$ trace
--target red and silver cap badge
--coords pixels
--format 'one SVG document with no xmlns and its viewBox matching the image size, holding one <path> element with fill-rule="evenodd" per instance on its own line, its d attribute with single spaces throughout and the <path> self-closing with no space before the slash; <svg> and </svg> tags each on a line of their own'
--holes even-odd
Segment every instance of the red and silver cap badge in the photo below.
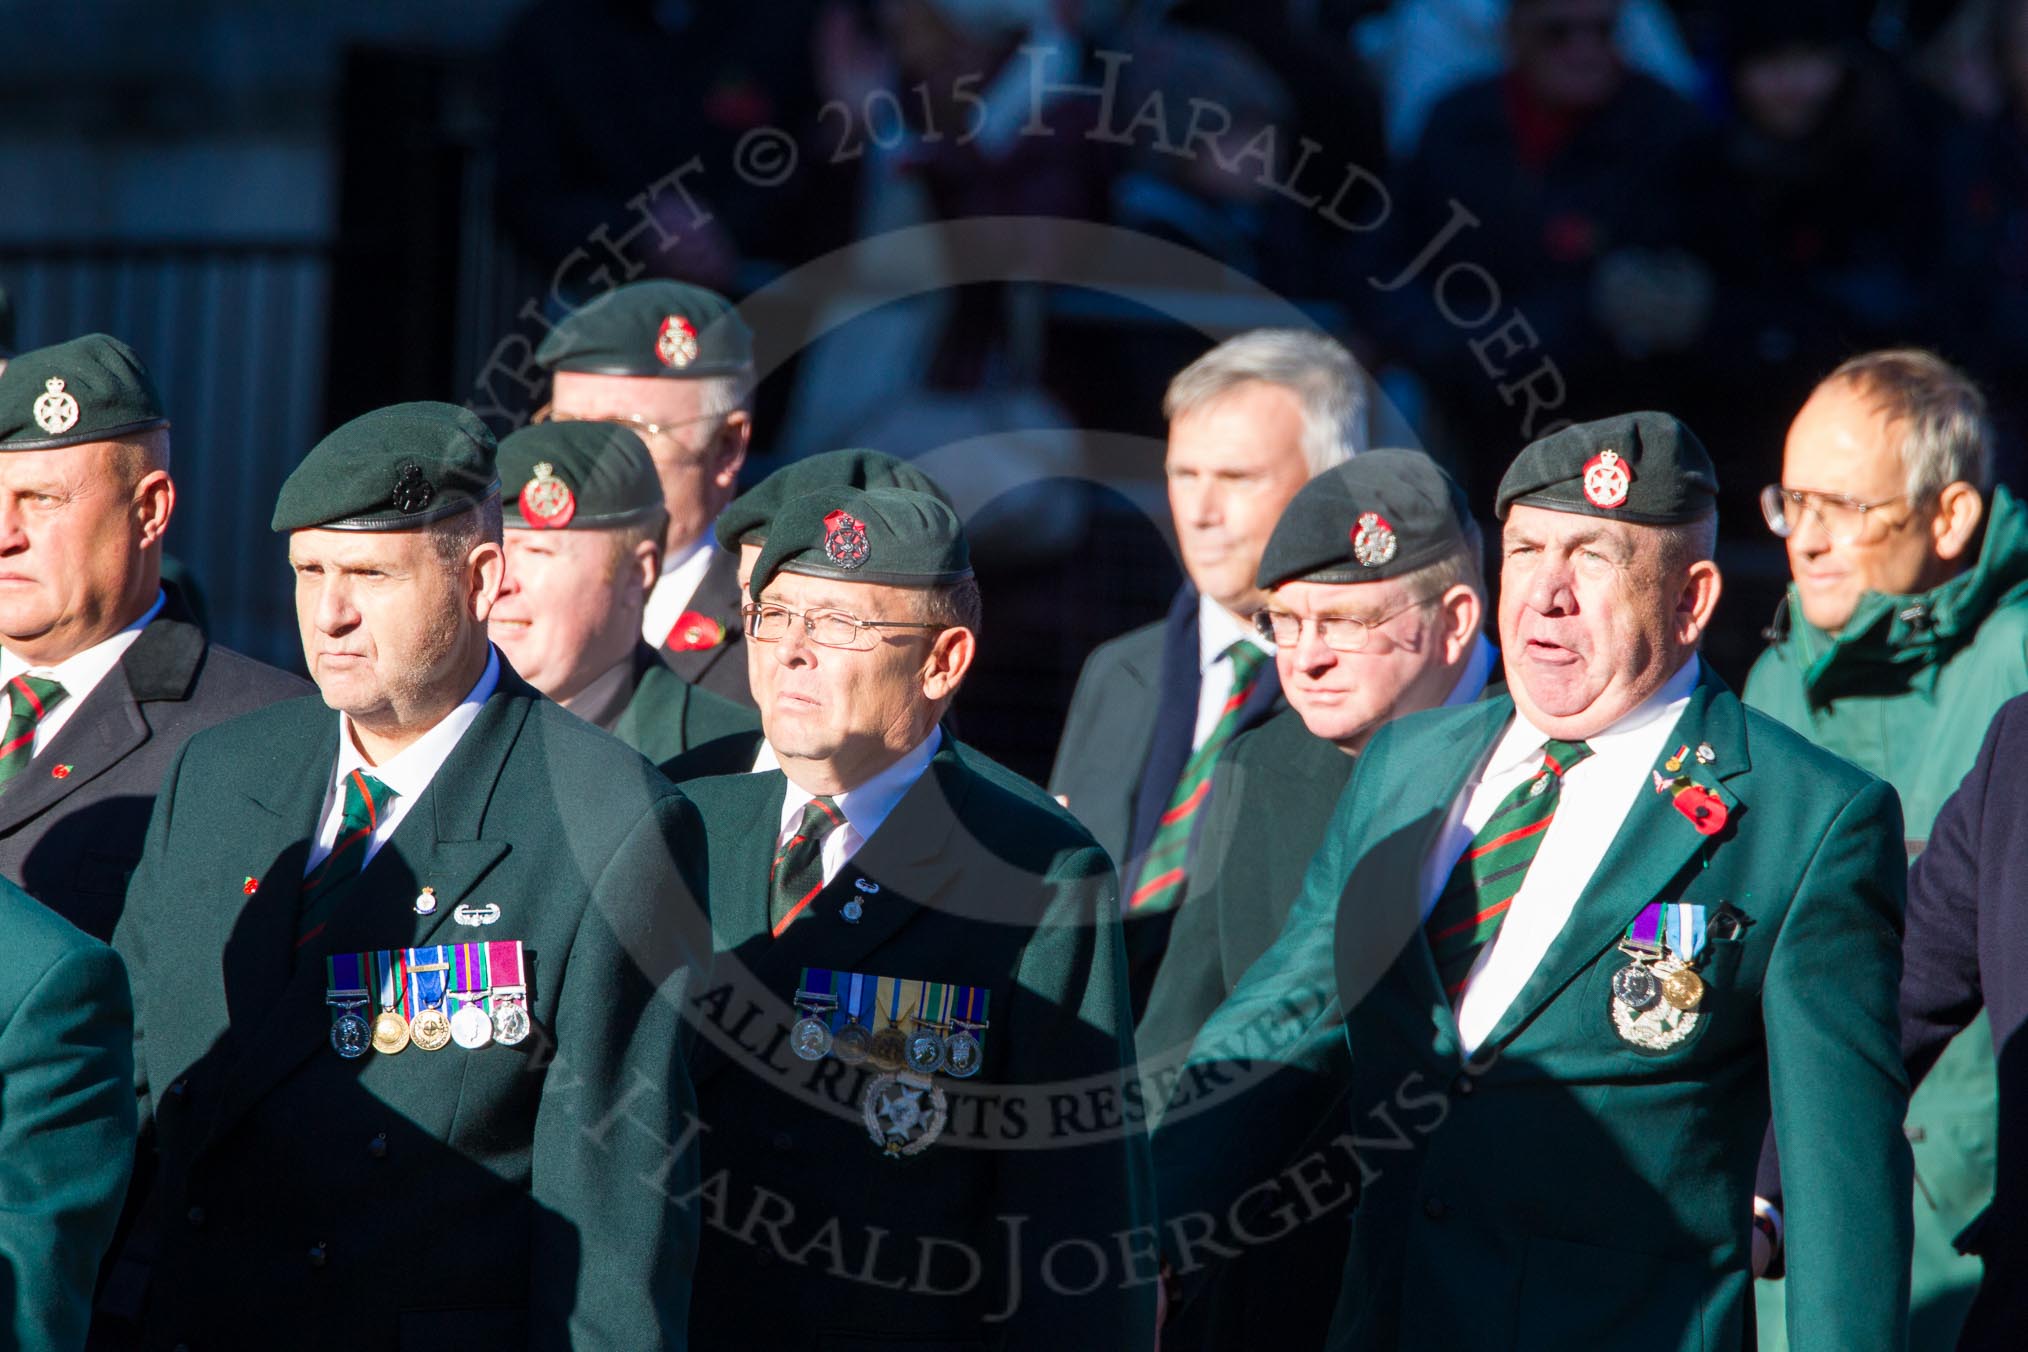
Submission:
<svg viewBox="0 0 2028 1352">
<path fill-rule="evenodd" d="M 824 548 L 826 556 L 836 566 L 849 570 L 862 566 L 871 555 L 863 523 L 841 509 L 830 512 L 824 519 Z"/>
<path fill-rule="evenodd" d="M 524 519 L 533 527 L 547 529 L 561 529 L 568 525 L 575 513 L 575 497 L 569 485 L 554 475 L 553 466 L 548 462 L 538 462 L 533 467 L 533 474 L 519 494 L 519 508 Z"/>
<path fill-rule="evenodd" d="M 1398 538 L 1392 526 L 1385 518 L 1374 512 L 1365 512 L 1358 516 L 1351 538 L 1351 546 L 1355 559 L 1365 567 L 1378 567 L 1390 562 L 1397 556 Z"/>
<path fill-rule="evenodd" d="M 1588 502 L 1601 509 L 1615 509 L 1625 504 L 1634 475 L 1631 469 L 1617 452 L 1607 448 L 1586 463 L 1583 472 L 1583 492 Z"/>
<path fill-rule="evenodd" d="M 659 329 L 655 348 L 656 356 L 663 364 L 679 370 L 689 365 L 699 354 L 698 332 L 693 323 L 684 316 L 671 314 L 664 319 Z"/>
</svg>

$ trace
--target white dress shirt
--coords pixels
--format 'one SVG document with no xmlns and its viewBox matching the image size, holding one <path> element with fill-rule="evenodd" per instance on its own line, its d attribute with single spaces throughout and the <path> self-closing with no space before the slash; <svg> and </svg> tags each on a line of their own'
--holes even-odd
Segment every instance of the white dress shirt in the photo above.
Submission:
<svg viewBox="0 0 2028 1352">
<path fill-rule="evenodd" d="M 1207 597 L 1200 596 L 1198 619 L 1200 670 L 1199 704 L 1192 743 L 1193 751 L 1201 747 L 1218 724 L 1232 692 L 1233 663 L 1228 650 L 1235 641 L 1247 641 L 1266 655 L 1271 664 L 1274 654 L 1273 644 L 1262 637 L 1253 627 Z"/>
<path fill-rule="evenodd" d="M 112 636 L 52 666 L 34 667 L 12 652 L 0 650 L 0 684 L 22 675 L 57 680 L 67 692 L 63 700 L 47 711 L 36 725 L 31 757 L 38 755 L 55 737 L 97 685 L 112 671 L 149 622 L 156 618 L 165 606 L 165 595 L 159 591 L 155 600 L 142 616 Z M 10 703 L 0 708 L 12 709 Z"/>
<path fill-rule="evenodd" d="M 659 576 L 645 604 L 642 622 L 643 639 L 652 647 L 661 647 L 679 618 L 688 609 L 717 549 L 715 537 L 708 529 L 703 537 L 685 553 L 664 559 Z"/>
<path fill-rule="evenodd" d="M 305 865 L 305 876 L 333 850 L 342 821 L 345 779 L 356 769 L 394 790 L 398 797 L 380 814 L 362 864 L 370 862 L 429 785 L 498 685 L 501 664 L 496 650 L 489 650 L 487 665 L 477 683 L 458 706 L 414 742 L 380 766 L 369 765 L 357 745 L 349 717 L 341 712 L 339 750 L 332 780 L 329 784 L 317 834 Z"/>
<path fill-rule="evenodd" d="M 1555 815 L 1495 938 L 1479 953 L 1457 1011 L 1461 1045 L 1468 1055 L 1485 1041 L 1537 968 L 1566 922 L 1638 795 L 1653 791 L 1650 776 L 1698 681 L 1701 661 L 1694 657 L 1656 693 L 1604 731 L 1585 739 L 1593 754 L 1564 773 Z M 1540 771 L 1547 736 L 1518 712 L 1478 773 L 1455 804 L 1421 880 L 1422 916 L 1426 922 L 1438 896 L 1473 837 L 1507 795 Z"/>
<path fill-rule="evenodd" d="M 826 836 L 821 853 L 823 883 L 828 885 L 851 858 L 879 828 L 926 769 L 942 743 L 941 727 L 933 727 L 927 739 L 894 763 L 855 788 L 832 796 L 846 822 Z M 784 844 L 799 827 L 805 806 L 817 796 L 788 781 L 776 844 Z"/>
</svg>

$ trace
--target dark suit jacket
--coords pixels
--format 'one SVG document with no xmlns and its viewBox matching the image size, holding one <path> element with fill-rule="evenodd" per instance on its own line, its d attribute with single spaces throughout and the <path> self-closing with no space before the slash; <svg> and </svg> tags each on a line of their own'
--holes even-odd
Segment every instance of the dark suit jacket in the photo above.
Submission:
<svg viewBox="0 0 2028 1352">
<path fill-rule="evenodd" d="M 713 646 L 689 649 L 666 646 L 660 650 L 664 663 L 687 681 L 750 709 L 756 706 L 747 678 L 745 641 L 740 610 L 742 601 L 737 580 L 738 552 L 717 548 L 687 608 L 721 624 L 724 639 Z"/>
<path fill-rule="evenodd" d="M 72 1349 L 82 1346 L 101 1258 L 113 1235 L 132 1162 L 136 1117 L 132 1091 L 132 1018 L 126 978 L 118 957 L 8 883 L 0 882 L 0 1131 L 0 1343 L 12 1349 Z"/>
<path fill-rule="evenodd" d="M 168 606 L 140 635 L 29 766 L 0 795 L 0 873 L 87 933 L 108 940 L 118 920 L 128 878 L 138 862 L 153 802 L 170 761 L 192 733 L 243 713 L 309 692 L 307 682 L 206 641 L 173 594 Z M 69 767 L 61 779 L 52 772 L 60 765 Z"/>
<path fill-rule="evenodd" d="M 1145 1137 L 1130 1089 L 1132 1051 L 1112 868 L 1103 853 L 1065 812 L 1000 784 L 978 754 L 948 739 L 924 774 L 804 915 L 778 939 L 770 934 L 767 877 L 787 781 L 779 771 L 691 781 L 683 787 L 703 815 L 711 849 L 712 922 L 719 960 L 705 991 L 692 1000 L 704 1170 L 711 1211 L 700 1261 L 691 1335 L 697 1349 L 1146 1348 L 1152 1335 L 1153 1288 L 1123 1283 L 1115 1234 L 1153 1223 Z M 877 1066 L 796 1060 L 784 1045 L 804 967 L 983 987 L 991 993 L 983 1072 L 972 1081 L 937 1076 L 950 1104 L 944 1136 L 913 1157 L 885 1158 L 862 1122 L 861 1101 Z M 1042 1253 L 1075 1236 L 1112 1245 L 1108 1280 L 1081 1298 L 1053 1292 L 1038 1268 Z M 936 1295 L 965 1285 L 971 1254 L 978 1260 L 972 1290 Z M 857 896 L 864 918 L 849 922 L 841 908 Z"/>
<path fill-rule="evenodd" d="M 664 762 L 714 740 L 745 733 L 757 734 L 760 719 L 751 705 L 739 705 L 677 676 L 645 643 L 639 643 L 633 653 L 633 694 L 608 730 L 655 764 Z"/>
<path fill-rule="evenodd" d="M 1130 889 L 1191 752 L 1199 699 L 1198 592 L 1187 583 L 1179 592 L 1164 620 L 1103 644 L 1088 658 L 1075 689 L 1049 785 L 1115 861 L 1123 892 Z M 1128 916 L 1126 940 L 1135 1010 L 1142 1010 L 1166 948 L 1174 910 L 1151 916 Z M 1240 714 L 1242 731 L 1283 709 L 1277 672 L 1270 663 Z"/>
<path fill-rule="evenodd" d="M 1961 1349 L 2014 1349 L 2028 1323 L 2028 1289 L 2020 1280 L 2028 1252 L 2028 1061 L 2028 865 L 2028 789 L 2018 771 L 2028 753 L 2028 695 L 2005 703 L 1991 723 L 1974 767 L 1942 809 L 1911 874 L 1901 998 L 1902 1049 L 1912 1079 L 1919 1082 L 1952 1038 L 1984 1009 L 1989 1013 L 1999 1071 L 1999 1120 L 1996 1188 L 1993 1202 L 1959 1239 L 1961 1249 L 1984 1256 L 1986 1274 L 1958 1344 Z"/>
<path fill-rule="evenodd" d="M 136 1004 L 136 1082 L 159 1147 L 155 1184 L 115 1291 L 142 1270 L 144 1346 L 682 1348 L 697 1216 L 669 1201 L 694 1181 L 695 1153 L 684 1148 L 693 1099 L 679 1040 L 684 952 L 709 960 L 700 910 L 702 835 L 691 807 L 639 757 L 503 670 L 499 687 L 316 939 L 294 952 L 300 883 L 337 751 L 338 717 L 315 698 L 277 705 L 192 737 L 171 767 L 114 942 L 131 970 Z M 509 938 L 527 945 L 534 1035 L 518 1045 L 340 1058 L 330 1045 L 324 955 Z M 494 923 L 475 922 L 463 905 L 499 907 Z M 411 904 L 427 884 L 438 904 L 423 916 Z"/>
</svg>

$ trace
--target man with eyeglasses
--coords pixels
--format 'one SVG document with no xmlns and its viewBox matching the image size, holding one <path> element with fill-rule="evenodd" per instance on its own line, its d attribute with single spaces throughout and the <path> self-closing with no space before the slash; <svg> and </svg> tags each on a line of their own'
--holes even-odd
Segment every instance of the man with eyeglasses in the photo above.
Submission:
<svg viewBox="0 0 2028 1352">
<path fill-rule="evenodd" d="M 1369 451 L 1313 479 L 1295 496 L 1269 539 L 1256 578 L 1268 599 L 1256 622 L 1272 643 L 1288 710 L 1234 739 L 1219 760 L 1219 794 L 1207 810 L 1188 893 L 1135 1038 L 1143 1070 L 1182 1058 L 1204 1021 L 1278 936 L 1359 754 L 1383 724 L 1417 711 L 1476 700 L 1497 668 L 1498 652 L 1480 632 L 1485 609 L 1479 534 L 1459 486 L 1427 456 L 1413 450 Z M 1218 1266 L 1203 1294 L 1162 1331 L 1165 1352 L 1261 1345 L 1321 1347 L 1334 1305 L 1346 1234 L 1342 1214 L 1332 1214 Z"/>
<path fill-rule="evenodd" d="M 1920 851 L 1940 808 L 1974 763 L 1986 727 L 2001 704 L 2028 688 L 2028 518 L 2010 491 L 1991 482 L 1991 431 L 1983 395 L 1965 375 L 1930 352 L 1885 349 L 1852 358 L 1821 382 L 1795 417 L 1784 445 L 1781 483 L 1763 489 L 1762 504 L 1769 526 L 1785 543 L 1793 581 L 1743 693 L 1748 703 L 1895 785 L 1902 799 L 1910 856 Z M 1907 1129 L 1916 1153 L 1914 1308 L 1919 1346 L 1949 1347 L 1976 1291 L 1981 1263 L 1958 1253 L 1952 1242 L 1992 1197 L 1996 1093 L 1989 1025 L 1983 1016 L 1952 1043 L 1912 1098 Z M 1780 1192 L 1771 1161 L 1761 1181 L 1764 1198 Z"/>
<path fill-rule="evenodd" d="M 1145 1137 L 1129 1085 L 1133 1058 L 1114 876 L 1106 855 L 1070 815 L 1037 794 L 1018 794 L 938 725 L 978 652 L 981 606 L 961 523 L 939 499 L 903 488 L 835 488 L 800 497 L 776 511 L 750 579 L 748 665 L 777 770 L 695 779 L 682 786 L 707 827 L 715 968 L 692 1003 L 706 1228 L 697 1279 L 713 1298 L 692 1305 L 692 1349 L 874 1347 L 1147 1348 L 1153 1335 L 1153 1262 L 1129 1263 L 1126 1235 L 1151 1252 L 1153 1211 Z"/>
<path fill-rule="evenodd" d="M 624 424 L 646 441 L 656 466 L 668 515 L 658 577 L 645 605 L 642 636 L 683 679 L 751 707 L 740 646 L 736 556 L 716 545 L 712 523 L 734 494 L 753 428 L 749 405 L 754 377 L 751 332 L 726 298 L 696 285 L 659 280 L 627 284 L 601 295 L 568 315 L 537 348 L 536 362 L 552 374 L 551 402 L 536 416 L 552 421 L 604 421 Z"/>
</svg>

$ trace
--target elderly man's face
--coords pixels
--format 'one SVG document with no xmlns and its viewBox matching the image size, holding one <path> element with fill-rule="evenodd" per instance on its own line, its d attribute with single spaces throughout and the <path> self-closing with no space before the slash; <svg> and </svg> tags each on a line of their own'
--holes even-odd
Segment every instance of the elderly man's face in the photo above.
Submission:
<svg viewBox="0 0 2028 1352">
<path fill-rule="evenodd" d="M 1657 691 L 1688 660 L 1716 604 L 1720 584 L 1715 564 L 1669 565 L 1663 529 L 1522 505 L 1511 507 L 1503 535 L 1499 627 L 1510 689 L 1518 707 L 1541 731 L 1565 740 L 1581 740 L 1605 729 Z"/>
<path fill-rule="evenodd" d="M 1177 418 L 1170 424 L 1165 467 L 1169 501 L 1185 570 L 1199 591 L 1238 616 L 1250 616 L 1265 601 L 1254 582 L 1261 555 L 1286 505 L 1311 477 L 1301 444 L 1302 416 L 1296 396 L 1280 386 L 1250 381 Z"/>
<path fill-rule="evenodd" d="M 452 565 L 440 559 L 432 532 L 310 529 L 293 532 L 288 543 L 300 632 L 308 670 L 328 705 L 369 729 L 397 732 L 430 725 L 465 695 L 470 683 L 469 658 L 485 644 L 485 625 L 500 583 L 499 546 L 482 544 L 471 560 Z"/>
<path fill-rule="evenodd" d="M 1399 715 L 1439 706 L 1449 694 L 1480 618 L 1479 598 L 1464 586 L 1443 595 L 1417 594 L 1406 579 L 1365 583 L 1337 584 L 1291 581 L 1271 592 L 1268 608 L 1302 620 L 1295 645 L 1276 648 L 1276 663 L 1283 693 L 1312 734 L 1352 751 L 1360 750 L 1380 726 Z M 1368 623 L 1359 651 L 1343 651 L 1325 644 L 1318 622 L 1345 617 Z"/>
<path fill-rule="evenodd" d="M 121 467 L 122 452 L 107 442 L 0 455 L 0 637 L 7 647 L 33 664 L 57 663 L 109 636 L 133 618 L 125 612 L 153 597 L 142 551 L 160 541 L 174 503 L 167 472 L 155 470 L 137 479 Z"/>
<path fill-rule="evenodd" d="M 663 547 L 672 553 L 687 550 L 699 542 L 733 494 L 746 451 L 748 418 L 744 411 L 716 417 L 703 413 L 708 380 L 604 375 L 559 371 L 554 375 L 551 417 L 557 420 L 613 420 L 638 433 L 648 447 L 660 481 L 669 519 Z M 643 424 L 653 424 L 658 430 L 650 433 Z"/>
<path fill-rule="evenodd" d="M 1800 521 L 1784 543 L 1805 620 L 1833 634 L 1843 629 L 1867 591 L 1897 596 L 1927 589 L 1950 571 L 1935 555 L 1935 505 L 1895 500 L 1905 492 L 1906 480 L 1897 443 L 1899 430 L 1857 390 L 1841 381 L 1817 389 L 1793 421 L 1784 448 L 1781 483 L 1785 488 L 1886 504 L 1866 513 L 1851 544 L 1834 541 L 1817 514 L 1809 510 L 1793 511 Z"/>
<path fill-rule="evenodd" d="M 590 529 L 509 529 L 504 532 L 505 578 L 488 623 L 489 635 L 518 673 L 552 699 L 565 702 L 628 656 L 637 641 L 647 590 L 652 583 L 653 548 L 628 549 L 624 532 Z"/>
</svg>

